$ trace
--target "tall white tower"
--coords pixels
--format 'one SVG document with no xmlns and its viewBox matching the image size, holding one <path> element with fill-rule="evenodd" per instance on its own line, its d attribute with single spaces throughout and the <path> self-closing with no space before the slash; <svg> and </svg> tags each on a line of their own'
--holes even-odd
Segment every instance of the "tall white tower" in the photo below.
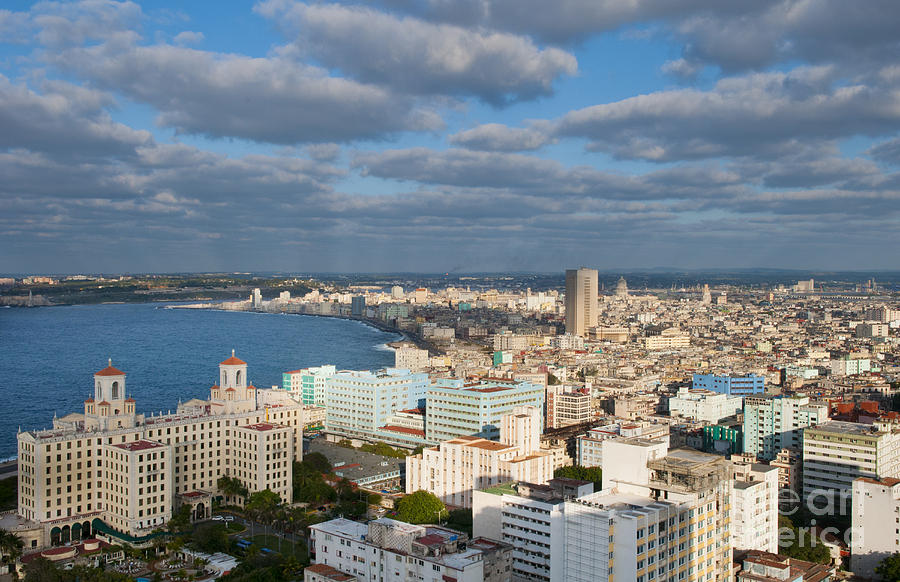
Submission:
<svg viewBox="0 0 900 582">
<path fill-rule="evenodd" d="M 85 401 L 85 427 L 104 430 L 116 428 L 125 428 L 134 426 L 136 422 L 135 407 L 135 399 L 126 397 L 125 372 L 113 367 L 110 359 L 106 368 L 94 374 L 94 396 Z"/>
<path fill-rule="evenodd" d="M 579 268 L 578 270 L 566 270 L 566 295 L 565 299 L 566 317 L 566 333 L 574 335 L 585 336 L 590 328 L 596 327 L 598 311 L 598 271 L 593 269 Z"/>
</svg>

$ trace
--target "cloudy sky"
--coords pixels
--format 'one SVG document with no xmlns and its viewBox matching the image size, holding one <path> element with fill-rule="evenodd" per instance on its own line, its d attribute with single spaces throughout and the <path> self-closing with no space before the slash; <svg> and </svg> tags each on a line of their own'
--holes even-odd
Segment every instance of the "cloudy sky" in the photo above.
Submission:
<svg viewBox="0 0 900 582">
<path fill-rule="evenodd" d="M 277 270 L 300 271 L 557 271 L 576 265 L 628 269 L 655 267 L 768 267 L 830 269 L 900 269 L 900 4 L 895 0 L 385 0 L 370 3 L 284 0 L 205 2 L 84 0 L 79 2 L 12 2 L 0 8 L 0 272 Z"/>
</svg>

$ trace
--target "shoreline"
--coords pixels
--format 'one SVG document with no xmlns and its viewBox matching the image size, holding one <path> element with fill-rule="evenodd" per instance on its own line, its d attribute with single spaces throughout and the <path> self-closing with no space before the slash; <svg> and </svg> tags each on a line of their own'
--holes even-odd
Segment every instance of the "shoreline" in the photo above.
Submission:
<svg viewBox="0 0 900 582">
<path fill-rule="evenodd" d="M 444 351 L 414 332 L 397 328 L 379 320 L 348 315 L 334 314 L 308 313 L 296 311 L 268 311 L 260 309 L 224 309 L 218 304 L 194 304 L 192 305 L 166 306 L 165 309 L 193 309 L 232 312 L 293 315 L 337 319 L 348 321 L 355 321 L 387 333 L 392 333 L 401 336 L 399 340 L 384 343 L 391 349 L 396 349 L 392 344 L 404 342 L 413 343 L 417 348 L 427 350 L 430 355 L 445 355 Z"/>
</svg>

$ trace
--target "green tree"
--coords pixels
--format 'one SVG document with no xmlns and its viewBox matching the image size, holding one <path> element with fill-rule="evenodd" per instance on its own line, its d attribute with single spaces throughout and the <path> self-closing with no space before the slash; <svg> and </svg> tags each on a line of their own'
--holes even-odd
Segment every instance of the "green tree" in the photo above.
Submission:
<svg viewBox="0 0 900 582">
<path fill-rule="evenodd" d="M 170 533 L 185 533 L 190 530 L 191 522 L 191 509 L 189 505 L 185 504 L 180 506 L 173 514 L 173 515 L 166 525 Z"/>
<path fill-rule="evenodd" d="M 281 503 L 281 499 L 278 494 L 268 489 L 251 494 L 245 506 L 245 510 L 251 515 L 264 522 L 270 522 L 274 517 L 277 510 Z"/>
<path fill-rule="evenodd" d="M 2 554 L 2 562 L 9 565 L 11 574 L 14 579 L 17 579 L 18 575 L 15 564 L 18 559 L 22 554 L 24 547 L 24 541 L 17 535 L 8 531 L 0 529 L 0 554 Z"/>
<path fill-rule="evenodd" d="M 226 527 L 221 523 L 212 522 L 199 525 L 192 534 L 192 544 L 202 551 L 209 553 L 214 553 L 227 550 L 229 546 L 229 541 Z"/>
<path fill-rule="evenodd" d="M 576 465 L 557 468 L 554 472 L 554 477 L 574 479 L 589 481 L 593 481 L 595 491 L 599 491 L 602 487 L 602 469 L 599 467 L 588 467 Z"/>
<path fill-rule="evenodd" d="M 444 504 L 441 500 L 431 493 L 423 490 L 419 490 L 398 500 L 396 507 L 397 511 L 397 516 L 399 520 L 415 524 L 434 523 L 447 519 L 448 513 Z"/>
<path fill-rule="evenodd" d="M 548 385 L 558 385 L 561 383 L 558 377 L 557 377 L 553 374 L 548 374 Z"/>
<path fill-rule="evenodd" d="M 223 476 L 217 480 L 217 485 L 221 493 L 228 499 L 242 498 L 246 501 L 249 491 L 240 480 L 235 477 Z"/>
<path fill-rule="evenodd" d="M 900 553 L 895 553 L 881 561 L 875 569 L 875 573 L 883 580 L 887 582 L 895 582 L 900 581 Z"/>
<path fill-rule="evenodd" d="M 784 516 L 779 516 L 779 528 L 791 529 L 792 535 L 779 542 L 779 554 L 800 560 L 825 564 L 830 563 L 831 557 L 829 548 L 805 527 L 797 528 L 790 519 Z"/>
<path fill-rule="evenodd" d="M 25 582 L 61 582 L 61 576 L 59 571 L 52 562 L 43 557 L 39 557 L 30 561 L 24 566 Z"/>
<path fill-rule="evenodd" d="M 305 455 L 301 464 L 302 464 L 322 474 L 330 474 L 332 471 L 332 465 L 322 453 L 317 452 L 313 452 Z"/>
</svg>

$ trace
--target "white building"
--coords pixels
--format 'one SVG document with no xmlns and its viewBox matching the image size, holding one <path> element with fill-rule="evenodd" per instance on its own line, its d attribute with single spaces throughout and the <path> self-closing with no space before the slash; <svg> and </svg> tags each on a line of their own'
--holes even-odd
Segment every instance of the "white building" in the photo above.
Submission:
<svg viewBox="0 0 900 582">
<path fill-rule="evenodd" d="M 478 382 L 467 382 L 456 379 L 437 379 L 427 390 L 426 436 L 429 442 L 435 443 L 461 436 L 475 435 L 488 439 L 497 439 L 500 435 L 501 418 L 520 406 L 534 406 L 540 410 L 544 408 L 545 391 L 543 386 L 526 382 L 492 378 Z"/>
<path fill-rule="evenodd" d="M 591 397 L 588 391 L 580 390 L 576 388 L 559 385 L 546 387 L 546 411 L 547 415 L 546 428 L 557 428 L 589 422 L 592 417 Z"/>
<path fill-rule="evenodd" d="M 803 465 L 802 478 L 804 498 L 813 495 L 823 497 L 831 493 L 849 499 L 854 481 L 861 476 L 875 479 L 900 476 L 900 431 L 893 429 L 891 424 L 876 423 L 872 425 L 838 421 L 831 421 L 805 430 L 803 436 Z"/>
<path fill-rule="evenodd" d="M 366 524 L 339 518 L 310 526 L 309 549 L 313 563 L 330 567 L 353 577 L 349 579 L 370 582 L 404 582 L 414 580 L 420 582 L 508 582 L 510 578 L 511 548 L 508 544 L 481 538 L 469 540 L 464 533 L 442 527 L 429 525 L 416 525 L 385 518 L 374 520 Z"/>
<path fill-rule="evenodd" d="M 712 424 L 716 424 L 725 418 L 733 416 L 743 409 L 743 398 L 701 389 L 690 389 L 682 386 L 675 397 L 669 399 L 669 408 L 671 416 L 679 416 Z"/>
<path fill-rule="evenodd" d="M 564 350 L 584 350 L 584 338 L 580 336 L 572 334 L 565 334 L 552 337 L 550 341 L 551 348 L 552 347 Z"/>
<path fill-rule="evenodd" d="M 835 376 L 841 376 L 854 375 L 866 373 L 871 371 L 871 361 L 866 358 L 855 358 L 844 357 L 831 360 L 831 373 Z"/>
<path fill-rule="evenodd" d="M 540 449 L 541 414 L 539 409 L 529 406 L 515 407 L 513 413 L 502 417 L 500 442 L 469 436 L 461 436 L 441 443 L 436 447 L 426 448 L 419 455 L 407 456 L 406 461 L 406 493 L 412 493 L 418 490 L 426 490 L 440 498 L 445 504 L 471 508 L 473 490 L 492 486 L 505 481 L 525 481 L 535 483 L 544 483 L 553 476 L 554 466 L 553 455 Z"/>
<path fill-rule="evenodd" d="M 652 336 L 644 338 L 644 345 L 647 350 L 676 349 L 690 346 L 690 335 L 684 333 L 680 333 L 675 335 L 662 335 Z"/>
<path fill-rule="evenodd" d="M 387 424 L 389 418 L 400 410 L 417 408 L 424 405 L 425 392 L 428 382 L 428 374 L 414 373 L 404 369 L 389 368 L 375 373 L 368 371 L 340 371 L 327 379 L 325 402 L 326 411 L 325 430 L 330 441 L 346 438 L 367 441 L 372 439 L 376 429 Z"/>
<path fill-rule="evenodd" d="M 622 437 L 627 438 L 641 437 L 650 440 L 664 440 L 668 449 L 669 443 L 669 426 L 664 424 L 636 423 L 615 423 L 591 429 L 587 434 L 576 437 L 576 464 L 587 467 L 603 467 L 603 441 Z"/>
<path fill-rule="evenodd" d="M 779 484 L 777 467 L 754 463 L 735 463 L 732 468 L 731 519 L 731 544 L 734 549 L 755 550 L 778 553 L 778 496 Z"/>
<path fill-rule="evenodd" d="M 410 345 L 404 345 L 395 349 L 395 367 L 401 369 L 407 369 L 413 372 L 421 372 L 427 369 L 429 365 L 429 354 L 428 350 L 420 349 Z"/>
<path fill-rule="evenodd" d="M 852 487 L 851 521 L 852 525 L 850 570 L 856 575 L 867 578 L 874 578 L 875 569 L 883 559 L 896 553 L 900 544 L 900 490 L 900 479 L 889 477 L 878 479 L 861 477 L 854 480 Z"/>
<path fill-rule="evenodd" d="M 824 422 L 828 419 L 828 406 L 824 404 L 811 403 L 809 397 L 777 397 L 749 396 L 744 399 L 744 421 L 743 426 L 744 452 L 755 455 L 762 460 L 773 460 L 782 448 L 800 449 L 803 441 L 802 433 L 804 428 Z"/>
<path fill-rule="evenodd" d="M 661 580 L 696 582 L 731 580 L 730 516 L 727 510 L 730 485 L 726 461 L 721 457 L 690 451 L 675 450 L 669 456 L 650 460 L 642 472 L 627 468 L 633 474 L 644 473 L 646 481 L 632 483 L 618 482 L 615 487 L 592 493 L 581 488 L 585 482 L 555 479 L 546 486 L 507 483 L 475 493 L 473 507 L 475 534 L 508 542 L 514 546 L 512 569 L 514 580 L 558 582 L 592 582 L 599 579 L 620 582 L 647 582 Z M 646 494 L 634 493 L 631 488 L 641 488 Z"/>
</svg>

